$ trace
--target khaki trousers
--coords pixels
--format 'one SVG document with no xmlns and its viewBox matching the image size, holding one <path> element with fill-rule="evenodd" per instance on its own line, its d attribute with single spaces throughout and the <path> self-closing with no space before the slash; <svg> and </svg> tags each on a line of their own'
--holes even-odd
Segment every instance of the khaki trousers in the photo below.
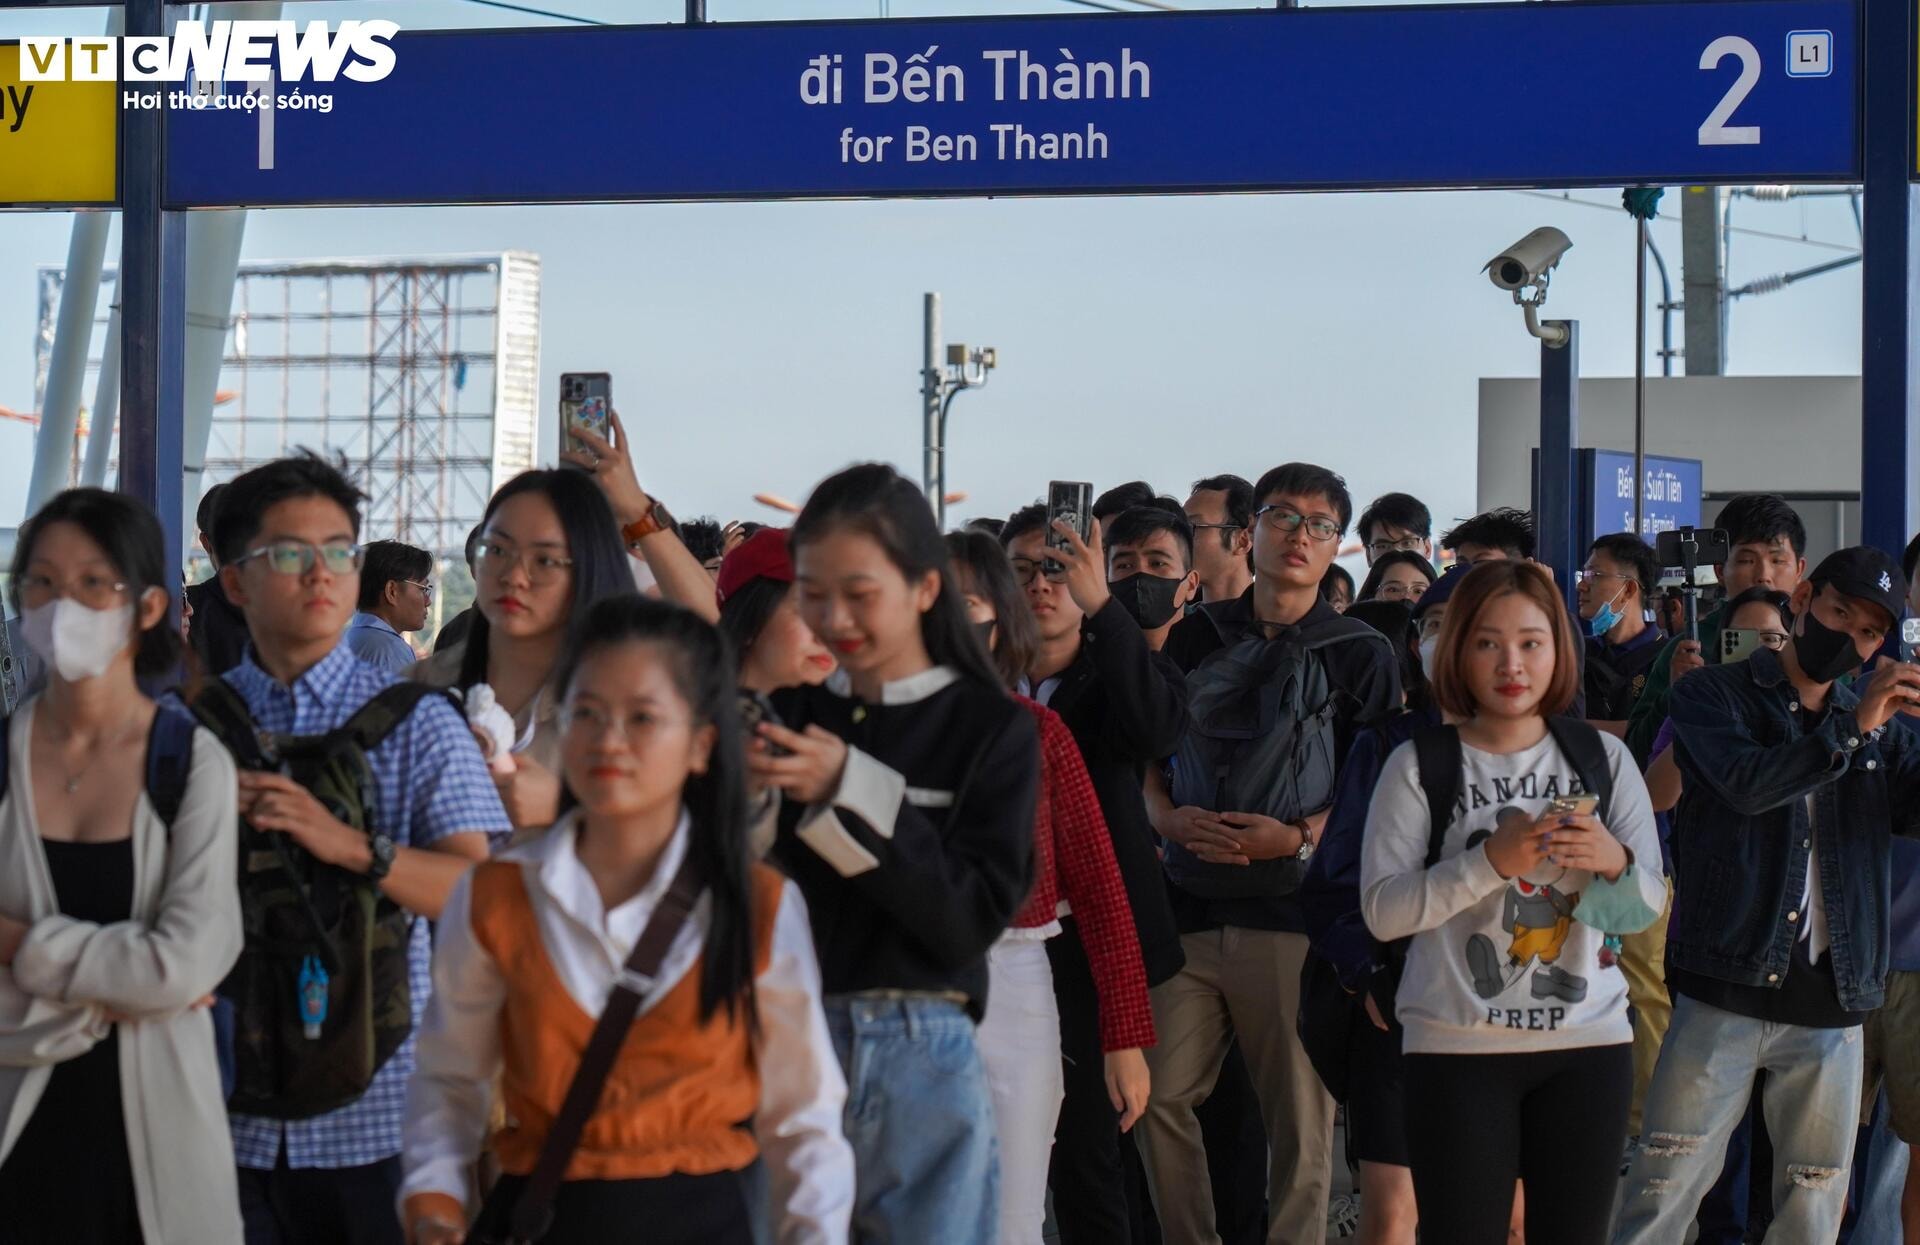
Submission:
<svg viewBox="0 0 1920 1245">
<path fill-rule="evenodd" d="M 1672 880 L 1667 881 L 1667 901 L 1655 923 L 1639 933 L 1623 936 L 1620 961 L 1632 1008 L 1634 1081 L 1628 1124 L 1628 1135 L 1638 1137 L 1641 1133 L 1643 1107 L 1673 1011 L 1664 976 L 1664 959 L 1672 895 Z"/>
<path fill-rule="evenodd" d="M 1269 1245 L 1323 1245 L 1331 1177 L 1334 1105 L 1296 1037 L 1301 973 L 1309 942 L 1302 934 L 1229 927 L 1181 937 L 1187 960 L 1184 970 L 1151 991 L 1159 1044 L 1147 1051 L 1153 1087 L 1149 1106 L 1136 1131 L 1166 1245 L 1214 1245 L 1218 1244 L 1205 1152 L 1194 1110 L 1211 1092 L 1229 1044 L 1236 1035 L 1260 1102 L 1269 1148 Z"/>
</svg>

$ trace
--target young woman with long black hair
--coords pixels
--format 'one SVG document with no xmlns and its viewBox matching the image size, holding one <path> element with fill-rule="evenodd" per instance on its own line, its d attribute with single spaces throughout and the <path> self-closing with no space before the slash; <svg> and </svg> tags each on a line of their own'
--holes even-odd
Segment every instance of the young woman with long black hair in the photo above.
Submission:
<svg viewBox="0 0 1920 1245">
<path fill-rule="evenodd" d="M 791 533 L 801 615 L 841 661 L 842 673 L 823 687 L 788 689 L 772 697 L 784 725 L 764 724 L 749 764 L 758 782 L 784 795 L 774 856 L 808 896 L 835 1045 L 850 1081 L 846 1125 L 859 1164 L 854 1239 L 973 1245 L 996 1237 L 998 1200 L 992 1104 L 973 1031 L 987 1007 L 987 952 L 1011 921 L 1028 890 L 1041 753 L 1032 717 L 1011 698 L 966 615 L 934 517 L 919 489 L 884 464 L 851 467 L 819 485 Z"/>
<path fill-rule="evenodd" d="M 568 810 L 548 833 L 479 868 L 456 889 L 439 925 L 430 1002 L 405 1121 L 405 1213 L 412 1245 L 455 1245 L 465 1239 L 467 1171 L 486 1139 L 490 1091 L 497 1075 L 511 1122 L 492 1139 L 505 1174 L 488 1205 L 504 1211 L 524 1189 L 602 1009 L 633 947 L 684 866 L 697 869 L 701 896 L 671 942 L 567 1169 L 543 1245 L 700 1244 L 752 1240 L 761 1211 L 756 1164 L 764 1170 L 775 1240 L 816 1245 L 844 1241 L 853 1195 L 853 1159 L 840 1130 L 845 1087 L 820 1008 L 819 978 L 805 906 L 793 884 L 749 857 L 741 736 L 730 661 L 716 629 L 681 608 L 625 595 L 592 606 L 561 672 L 561 759 Z"/>
<path fill-rule="evenodd" d="M 483 684 L 514 721 L 513 769 L 494 772 L 503 802 L 517 832 L 551 825 L 559 813 L 561 736 L 557 676 L 567 653 L 578 649 L 588 609 L 599 600 L 633 591 L 632 574 L 615 519 L 601 488 L 583 470 L 563 469 L 526 471 L 502 486 L 488 502 L 476 550 L 475 614 L 465 640 L 435 654 L 413 670 L 418 680 L 467 692 Z"/>
<path fill-rule="evenodd" d="M 122 495 L 77 488 L 55 497 L 22 528 L 9 580 L 25 638 L 46 667 L 46 687 L 4 723 L 5 797 L 0 799 L 0 1136 L 0 1237 L 19 1245 L 237 1245 L 243 1235 L 236 1173 L 207 998 L 241 952 L 235 767 L 215 736 L 143 694 L 138 679 L 165 679 L 176 670 L 181 642 L 168 617 L 172 586 L 165 581 L 164 536 L 153 512 Z"/>
<path fill-rule="evenodd" d="M 1438 766 L 1440 752 L 1417 736 L 1389 756 L 1373 796 L 1361 852 L 1361 904 L 1367 927 L 1380 942 L 1410 939 L 1394 1002 L 1404 1035 L 1406 1143 L 1423 1237 L 1456 1245 L 1500 1245 L 1508 1236 L 1513 1181 L 1524 1183 L 1527 1239 L 1593 1245 L 1606 1241 L 1632 1089 L 1631 1031 L 1616 939 L 1653 923 L 1666 897 L 1658 840 L 1645 786 L 1623 742 L 1580 722 L 1563 719 L 1579 686 L 1578 646 L 1562 596 L 1546 573 L 1529 563 L 1500 561 L 1481 564 L 1460 580 L 1451 597 L 1432 663 L 1432 700 L 1458 732 L 1446 745 L 1448 772 L 1423 773 L 1422 755 Z M 1438 852 L 1430 865 L 1434 825 L 1428 790 L 1448 792 Z M 1561 803 L 1603 794 L 1604 808 Z"/>
<path fill-rule="evenodd" d="M 1034 820 L 1035 884 L 1024 905 L 989 953 L 990 1003 L 978 1036 L 992 1091 L 1002 1166 L 999 1245 L 1038 1245 L 1043 1231 L 1050 1156 L 1065 1090 L 1059 1010 L 1045 941 L 1064 932 L 1059 918 L 1071 911 L 1100 995 L 1100 1023 L 1107 1092 L 1122 1133 L 1130 1130 L 1145 1108 L 1151 1083 L 1143 1050 L 1155 1041 L 1146 974 L 1130 905 L 1105 819 L 1074 735 L 1057 713 L 1029 698 L 1015 697 L 1033 715 L 1042 743 L 1041 795 Z M 985 635 L 997 667 L 1009 689 L 1025 676 L 1040 634 L 1000 541 L 978 530 L 952 533 L 946 538 L 969 619 Z"/>
</svg>

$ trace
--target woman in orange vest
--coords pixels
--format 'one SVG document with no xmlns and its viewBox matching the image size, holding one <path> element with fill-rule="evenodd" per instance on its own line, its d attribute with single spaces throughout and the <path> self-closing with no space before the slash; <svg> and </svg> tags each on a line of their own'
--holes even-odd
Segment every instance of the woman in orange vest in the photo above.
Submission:
<svg viewBox="0 0 1920 1245">
<path fill-rule="evenodd" d="M 600 1014 L 643 932 L 687 863 L 699 870 L 700 894 L 643 990 L 639 1009 L 566 1167 L 543 1245 L 689 1242 L 707 1245 L 755 1239 L 763 1217 L 779 1242 L 844 1242 L 855 1188 L 852 1153 L 840 1130 L 846 1087 L 827 1031 L 808 917 L 796 887 L 749 857 L 741 736 L 730 663 L 717 630 L 679 607 L 623 596 L 593 606 L 581 647 L 560 679 L 564 812 L 550 832 L 479 867 L 457 889 L 438 925 L 433 992 L 407 1102 L 402 1213 L 412 1245 L 458 1245 L 465 1240 L 467 1171 L 486 1139 L 489 1097 L 498 1074 L 509 1123 L 491 1139 L 504 1174 L 488 1205 L 509 1207 L 527 1184 Z"/>
</svg>

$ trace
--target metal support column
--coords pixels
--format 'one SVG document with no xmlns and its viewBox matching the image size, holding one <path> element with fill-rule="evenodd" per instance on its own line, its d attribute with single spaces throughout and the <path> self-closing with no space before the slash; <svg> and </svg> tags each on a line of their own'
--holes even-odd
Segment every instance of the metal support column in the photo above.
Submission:
<svg viewBox="0 0 1920 1245">
<path fill-rule="evenodd" d="M 923 297 L 923 380 L 922 392 L 923 450 L 923 487 L 938 523 L 944 527 L 944 446 L 942 442 L 942 407 L 944 376 L 941 354 L 942 348 L 941 303 L 939 293 L 928 292 Z"/>
<path fill-rule="evenodd" d="M 1727 309 L 1721 227 L 1720 188 L 1709 186 L 1687 186 L 1682 192 L 1682 297 L 1684 312 L 1684 358 L 1686 375 L 1718 375 L 1723 372 Z"/>
<path fill-rule="evenodd" d="M 1865 84 L 1863 109 L 1864 171 L 1862 244 L 1863 248 L 1861 541 L 1897 554 L 1911 537 L 1920 514 L 1920 481 L 1916 481 L 1916 364 L 1915 307 L 1920 294 L 1920 253 L 1915 252 L 1916 202 L 1910 179 L 1914 171 L 1913 112 L 1916 91 L 1913 10 L 1909 0 L 1866 0 L 1862 40 Z"/>
<path fill-rule="evenodd" d="M 153 507 L 166 536 L 166 570 L 169 585 L 178 584 L 184 546 L 182 493 L 184 413 L 183 402 L 185 335 L 185 223 L 183 213 L 164 211 L 166 112 L 162 109 L 127 109 L 123 119 L 122 156 L 123 208 L 121 278 L 122 330 L 121 352 L 122 396 L 120 489 Z M 166 27 L 165 0 L 126 0 L 127 36 L 163 36 Z"/>
<path fill-rule="evenodd" d="M 1567 336 L 1564 345 L 1541 344 L 1539 508 L 1536 518 L 1536 560 L 1551 569 L 1557 584 L 1572 605 L 1575 601 L 1575 571 L 1580 567 L 1575 509 L 1578 433 L 1579 338 L 1577 321 L 1549 322 L 1563 327 Z"/>
</svg>

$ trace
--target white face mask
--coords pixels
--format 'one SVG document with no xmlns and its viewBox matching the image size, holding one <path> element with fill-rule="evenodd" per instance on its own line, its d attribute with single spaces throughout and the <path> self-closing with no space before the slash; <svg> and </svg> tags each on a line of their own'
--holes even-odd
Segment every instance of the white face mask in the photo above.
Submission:
<svg viewBox="0 0 1920 1245">
<path fill-rule="evenodd" d="M 1427 680 L 1431 683 L 1433 676 L 1433 669 L 1439 641 L 1439 637 L 1436 635 L 1422 640 L 1419 646 L 1419 655 L 1422 671 Z"/>
<path fill-rule="evenodd" d="M 128 647 L 134 611 L 132 603 L 108 610 L 94 610 L 64 597 L 23 612 L 21 633 L 26 643 L 68 683 L 77 682 L 104 674 L 118 655 Z"/>
</svg>

